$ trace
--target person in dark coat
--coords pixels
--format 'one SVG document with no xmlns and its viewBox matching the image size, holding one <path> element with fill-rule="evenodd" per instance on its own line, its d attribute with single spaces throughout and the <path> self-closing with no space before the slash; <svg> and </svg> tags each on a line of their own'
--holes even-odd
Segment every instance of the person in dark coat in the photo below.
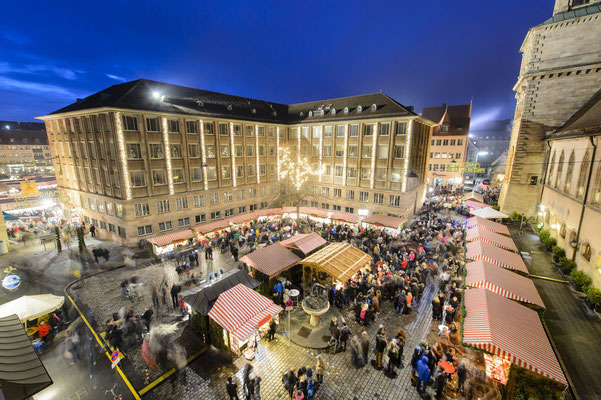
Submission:
<svg viewBox="0 0 601 400">
<path fill-rule="evenodd" d="M 368 361 L 368 355 L 370 343 L 370 340 L 368 335 L 366 331 L 363 331 L 362 334 L 361 339 L 361 343 L 360 341 L 361 347 L 362 359 L 363 365 L 367 365 Z"/>
<path fill-rule="evenodd" d="M 272 319 L 269 326 L 268 336 L 268 340 L 270 341 L 274 340 L 275 332 L 276 334 L 277 325 L 274 319 Z"/>
<path fill-rule="evenodd" d="M 344 321 L 341 331 L 340 329 L 340 340 L 342 347 L 342 351 L 346 351 L 348 341 L 350 336 L 350 329 Z"/>
<path fill-rule="evenodd" d="M 384 331 L 382 330 L 376 337 L 375 349 L 376 353 L 376 368 L 378 369 L 382 369 L 383 367 L 383 354 L 386 349 L 387 345 L 387 341 L 386 340 Z"/>
<path fill-rule="evenodd" d="M 226 390 L 229 397 L 229 400 L 239 400 L 239 398 L 237 392 L 237 384 L 233 381 L 232 377 L 228 377 L 226 385 Z"/>
<path fill-rule="evenodd" d="M 434 373 L 433 380 L 434 378 L 434 386 L 436 390 L 436 394 L 435 398 L 438 400 L 442 399 L 442 397 L 446 384 L 447 375 L 444 370 L 444 366 L 438 366 L 438 367 Z"/>
<path fill-rule="evenodd" d="M 463 391 L 464 386 L 467 376 L 467 368 L 466 364 L 464 360 L 463 359 L 457 369 L 457 376 L 458 380 L 457 389 L 461 394 Z"/>
<path fill-rule="evenodd" d="M 428 359 L 426 356 L 422 356 L 420 360 L 417 363 L 417 371 L 418 375 L 417 388 L 416 386 L 418 392 L 421 392 L 422 395 L 425 395 L 427 386 L 430 380 L 430 374 L 431 376 L 430 370 L 428 366 Z"/>
<path fill-rule="evenodd" d="M 285 387 L 291 399 L 296 388 L 296 385 L 298 380 L 295 374 L 294 369 L 295 368 L 291 368 L 290 370 L 285 373 L 282 380 Z"/>
<path fill-rule="evenodd" d="M 178 307 L 178 296 L 181 291 L 181 286 L 177 284 L 174 284 L 171 289 L 171 291 L 170 291 L 173 304 L 173 306 L 176 310 Z"/>
</svg>

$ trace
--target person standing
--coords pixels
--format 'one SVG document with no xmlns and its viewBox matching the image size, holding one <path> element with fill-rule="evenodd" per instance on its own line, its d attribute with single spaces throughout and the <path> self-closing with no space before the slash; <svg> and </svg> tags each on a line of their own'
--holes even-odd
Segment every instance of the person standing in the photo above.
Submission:
<svg viewBox="0 0 601 400">
<path fill-rule="evenodd" d="M 434 386 L 436 389 L 436 393 L 435 398 L 438 400 L 442 399 L 442 397 L 446 384 L 446 380 L 447 376 L 442 365 L 439 365 L 435 372 L 433 377 L 434 381 Z"/>
<path fill-rule="evenodd" d="M 285 373 L 282 379 L 282 381 L 289 395 L 290 399 L 294 398 L 293 397 L 293 394 L 295 390 L 297 381 L 297 378 L 294 371 L 294 368 L 290 368 L 290 370 Z"/>
<path fill-rule="evenodd" d="M 178 284 L 174 284 L 172 287 L 170 292 L 173 305 L 174 308 L 177 309 L 179 305 L 178 304 L 178 296 L 181 291 L 181 286 Z"/>
<path fill-rule="evenodd" d="M 95 237 L 96 235 L 96 229 L 94 225 L 92 224 L 89 229 L 91 237 Z"/>
<path fill-rule="evenodd" d="M 361 345 L 357 336 L 355 334 L 351 340 L 350 349 L 351 362 L 354 367 L 358 367 L 359 361 L 359 356 L 361 352 L 360 347 L 362 346 Z"/>
<path fill-rule="evenodd" d="M 229 400 L 240 400 L 237 393 L 237 384 L 233 381 L 232 377 L 228 377 L 226 385 L 226 390 L 229 397 Z"/>
<path fill-rule="evenodd" d="M 340 345 L 340 337 L 341 337 L 339 328 L 338 328 L 337 324 L 333 324 L 330 328 L 331 338 L 331 343 L 333 343 L 334 347 L 334 354 L 336 354 Z"/>
<path fill-rule="evenodd" d="M 383 369 L 383 356 L 385 349 L 386 351 L 387 343 L 385 336 L 385 332 L 384 329 L 381 329 L 376 337 L 375 349 L 376 353 L 376 369 Z"/>
<path fill-rule="evenodd" d="M 368 353 L 370 344 L 370 340 L 368 335 L 366 331 L 363 331 L 361 335 L 361 340 L 360 345 L 361 343 L 362 361 L 364 366 L 367 366 L 368 360 Z"/>
<path fill-rule="evenodd" d="M 274 340 L 275 335 L 277 327 L 277 325 L 274 319 L 272 319 L 269 326 L 268 337 L 268 339 L 270 342 Z"/>
<path fill-rule="evenodd" d="M 342 347 L 342 351 L 346 351 L 347 345 L 350 335 L 350 329 L 344 321 L 343 324 L 341 331 L 340 329 L 340 340 Z"/>
<path fill-rule="evenodd" d="M 235 262 L 238 262 L 238 255 L 239 253 L 238 248 L 233 245 L 232 244 L 231 252 L 233 256 Z"/>
<path fill-rule="evenodd" d="M 317 355 L 316 360 L 316 365 L 315 370 L 318 382 L 321 385 L 323 382 L 323 378 L 325 371 L 326 367 L 325 363 L 322 358 L 321 355 Z"/>
<path fill-rule="evenodd" d="M 418 372 L 417 389 L 418 393 L 425 395 L 426 393 L 427 386 L 430 380 L 430 374 L 431 376 L 430 370 L 428 364 L 428 359 L 424 354 L 417 363 L 417 374 Z"/>
<path fill-rule="evenodd" d="M 150 331 L 150 326 L 153 314 L 153 311 L 149 306 L 145 307 L 145 310 L 141 317 L 142 322 L 143 322 L 147 329 L 147 331 Z"/>
<path fill-rule="evenodd" d="M 459 393 L 463 393 L 463 390 L 464 386 L 467 376 L 467 368 L 465 360 L 462 360 L 460 364 L 457 369 L 457 376 L 458 380 L 457 389 Z"/>
</svg>

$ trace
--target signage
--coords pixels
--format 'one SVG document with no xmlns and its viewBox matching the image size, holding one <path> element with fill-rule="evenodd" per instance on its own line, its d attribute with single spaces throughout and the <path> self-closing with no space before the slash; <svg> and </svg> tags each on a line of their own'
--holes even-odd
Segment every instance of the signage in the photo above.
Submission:
<svg viewBox="0 0 601 400">
<path fill-rule="evenodd" d="M 261 320 L 257 324 L 259 328 L 271 320 L 272 316 L 270 315 L 268 315 Z"/>
<path fill-rule="evenodd" d="M 285 304 L 286 304 L 287 307 L 292 307 L 293 303 L 291 300 L 287 300 Z"/>
<path fill-rule="evenodd" d="M 119 350 L 115 350 L 111 355 L 112 367 L 114 369 L 116 367 L 120 360 L 120 357 Z"/>
</svg>

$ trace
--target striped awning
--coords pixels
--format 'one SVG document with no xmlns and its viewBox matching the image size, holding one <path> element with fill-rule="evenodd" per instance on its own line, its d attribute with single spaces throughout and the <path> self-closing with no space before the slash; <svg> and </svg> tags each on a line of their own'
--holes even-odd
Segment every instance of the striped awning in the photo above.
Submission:
<svg viewBox="0 0 601 400">
<path fill-rule="evenodd" d="M 232 288 L 220 294 L 208 315 L 212 318 L 222 327 L 241 341 L 246 339 L 270 318 L 282 311 L 282 308 L 274 304 L 271 300 L 242 284 L 238 284 Z"/>
<path fill-rule="evenodd" d="M 186 228 L 162 234 L 146 239 L 149 242 L 159 247 L 168 245 L 174 242 L 194 238 L 195 236 L 194 232 L 190 228 Z"/>
<path fill-rule="evenodd" d="M 330 217 L 333 220 L 340 220 L 351 223 L 357 223 L 362 219 L 357 215 L 340 211 L 332 211 Z"/>
<path fill-rule="evenodd" d="M 473 261 L 483 260 L 504 268 L 515 270 L 528 274 L 529 272 L 525 264 L 520 255 L 500 248 L 494 245 L 481 241 L 475 241 L 467 244 L 466 258 Z"/>
<path fill-rule="evenodd" d="M 209 233 L 229 226 L 229 220 L 221 219 L 222 220 L 218 220 L 211 222 L 199 225 L 194 226 L 191 228 L 195 231 L 205 234 L 205 233 Z"/>
<path fill-rule="evenodd" d="M 374 214 L 367 217 L 362 220 L 362 222 L 371 224 L 380 225 L 392 228 L 397 229 L 405 222 L 405 219 L 397 217 L 384 215 L 380 214 Z"/>
<path fill-rule="evenodd" d="M 510 299 L 545 307 L 543 302 L 534 284 L 531 279 L 499 267 L 486 261 L 481 260 L 469 263 L 465 266 L 467 271 L 465 281 L 466 286 L 477 288 L 484 288 L 502 296 Z"/>
<path fill-rule="evenodd" d="M 466 219 L 466 227 L 469 228 L 478 227 L 482 227 L 491 231 L 509 236 L 510 234 L 508 227 L 500 223 L 476 216 Z"/>
<path fill-rule="evenodd" d="M 474 200 L 467 200 L 462 203 L 465 205 L 466 205 L 471 208 L 476 209 L 480 209 L 488 207 L 492 207 L 493 206 Z"/>
<path fill-rule="evenodd" d="M 514 242 L 510 237 L 499 234 L 482 227 L 477 226 L 467 230 L 466 233 L 466 241 L 471 242 L 481 240 L 487 243 L 492 244 L 498 247 L 515 252 L 519 252 Z"/>
<path fill-rule="evenodd" d="M 227 219 L 231 224 L 238 224 L 247 222 L 257 218 L 258 217 L 257 212 L 249 212 L 251 213 L 239 214 L 234 216 Z"/>
<path fill-rule="evenodd" d="M 548 339 L 537 312 L 506 298 L 485 289 L 467 289 L 464 294 L 465 314 L 463 328 L 463 339 L 464 343 L 507 359 L 513 363 L 546 377 L 557 381 L 567 386 L 567 382 Z"/>
</svg>

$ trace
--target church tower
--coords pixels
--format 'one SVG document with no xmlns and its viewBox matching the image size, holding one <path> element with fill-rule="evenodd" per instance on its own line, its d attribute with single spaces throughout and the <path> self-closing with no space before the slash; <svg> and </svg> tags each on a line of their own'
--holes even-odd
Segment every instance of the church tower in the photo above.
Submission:
<svg viewBox="0 0 601 400">
<path fill-rule="evenodd" d="M 601 0 L 556 0 L 553 17 L 529 30 L 520 50 L 523 58 L 517 83 L 514 87 L 517 102 L 506 170 L 499 202 L 502 212 L 509 213 L 514 211 L 523 212 L 530 216 L 535 215 L 541 189 L 543 172 L 548 156 L 545 141 L 547 133 L 560 126 L 580 108 L 601 86 Z"/>
</svg>

